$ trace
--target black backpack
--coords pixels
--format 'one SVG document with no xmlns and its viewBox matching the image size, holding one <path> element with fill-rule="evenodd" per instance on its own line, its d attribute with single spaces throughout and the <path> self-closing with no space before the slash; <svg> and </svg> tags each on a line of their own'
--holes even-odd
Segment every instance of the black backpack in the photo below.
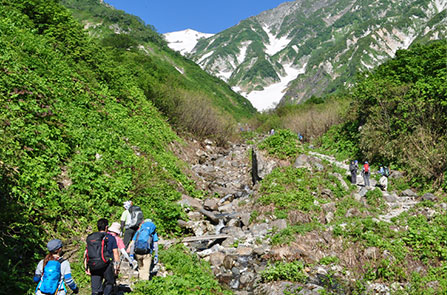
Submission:
<svg viewBox="0 0 447 295">
<path fill-rule="evenodd" d="M 89 235 L 86 240 L 87 244 L 87 254 L 86 256 L 87 260 L 87 264 L 90 270 L 97 270 L 104 269 L 112 260 L 112 258 L 108 256 L 107 249 L 108 238 L 105 232 L 96 232 Z"/>
<path fill-rule="evenodd" d="M 384 171 L 383 174 L 385 177 L 389 177 L 390 175 L 390 171 L 388 167 L 384 167 Z"/>
<path fill-rule="evenodd" d="M 129 226 L 131 228 L 137 229 L 139 226 L 143 221 L 143 213 L 140 207 L 134 205 L 129 208 L 131 219 Z"/>
</svg>

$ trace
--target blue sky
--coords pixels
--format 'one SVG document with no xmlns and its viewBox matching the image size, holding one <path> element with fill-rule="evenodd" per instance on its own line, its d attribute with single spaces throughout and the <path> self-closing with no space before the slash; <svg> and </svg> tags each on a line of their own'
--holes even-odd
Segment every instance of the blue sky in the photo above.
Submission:
<svg viewBox="0 0 447 295">
<path fill-rule="evenodd" d="M 105 2 L 110 4 L 117 8 L 138 16 L 147 24 L 153 25 L 159 33 L 164 33 L 189 29 L 193 29 L 205 33 L 217 33 L 237 24 L 239 21 L 258 14 L 263 11 L 277 7 L 280 3 L 287 2 L 283 0 L 188 0 L 105 0 Z"/>
</svg>

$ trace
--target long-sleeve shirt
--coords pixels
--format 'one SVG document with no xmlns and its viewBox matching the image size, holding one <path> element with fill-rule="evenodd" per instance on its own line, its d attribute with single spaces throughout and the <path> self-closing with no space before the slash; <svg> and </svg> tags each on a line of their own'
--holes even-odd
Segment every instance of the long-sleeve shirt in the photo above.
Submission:
<svg viewBox="0 0 447 295">
<path fill-rule="evenodd" d="M 62 283 L 60 287 L 59 286 L 59 290 L 66 290 L 65 285 L 69 287 L 72 290 L 76 290 L 77 286 L 73 278 L 72 277 L 70 264 L 67 260 L 63 260 L 61 264 L 61 279 L 60 279 Z M 37 266 L 33 280 L 37 283 L 40 281 L 43 274 L 43 266 L 44 260 L 41 260 Z M 61 259 L 60 257 L 59 262 Z"/>
</svg>

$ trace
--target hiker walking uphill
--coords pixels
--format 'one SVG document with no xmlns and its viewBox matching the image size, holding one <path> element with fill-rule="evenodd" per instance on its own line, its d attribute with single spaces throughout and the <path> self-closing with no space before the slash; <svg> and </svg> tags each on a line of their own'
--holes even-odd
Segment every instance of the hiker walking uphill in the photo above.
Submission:
<svg viewBox="0 0 447 295">
<path fill-rule="evenodd" d="M 370 178 L 370 169 L 369 165 L 367 161 L 365 161 L 365 162 L 362 169 L 362 173 L 364 181 L 364 186 L 366 187 L 370 187 L 369 176 Z"/>
<path fill-rule="evenodd" d="M 387 191 L 388 189 L 388 178 L 390 174 L 389 168 L 386 165 L 385 167 L 381 165 L 379 169 L 378 173 L 381 174 L 381 178 L 379 179 L 379 183 L 381 190 Z"/>
<path fill-rule="evenodd" d="M 67 285 L 75 294 L 79 293 L 79 289 L 72 277 L 70 263 L 61 257 L 62 251 L 62 243 L 58 238 L 47 242 L 47 248 L 49 252 L 45 257 L 45 258 L 38 263 L 33 280 L 37 283 L 36 294 L 40 295 L 42 294 L 63 295 L 67 294 Z"/>
<path fill-rule="evenodd" d="M 119 272 L 119 263 L 120 259 L 116 240 L 113 236 L 107 233 L 108 227 L 108 220 L 103 218 L 103 219 L 98 220 L 97 224 L 98 232 L 90 234 L 87 238 L 87 247 L 84 256 L 84 265 L 87 274 L 91 276 L 91 281 L 92 295 L 97 295 L 99 294 L 108 295 L 112 294 L 115 283 L 115 279 Z"/>
<path fill-rule="evenodd" d="M 134 236 L 130 245 L 130 257 L 133 258 L 135 257 L 138 263 L 139 271 L 139 280 L 150 280 L 150 271 L 151 267 L 152 257 L 153 255 L 153 266 L 157 265 L 158 261 L 158 236 L 156 232 L 156 227 L 151 219 L 146 219 L 142 224 Z"/>
<path fill-rule="evenodd" d="M 125 230 L 124 231 L 124 242 L 126 249 L 127 249 L 132 238 L 143 220 L 143 213 L 140 207 L 133 205 L 133 201 L 126 201 L 122 204 L 125 210 L 122 214 L 120 219 L 121 223 L 121 231 Z"/>
<path fill-rule="evenodd" d="M 350 166 L 349 164 L 349 168 L 351 175 L 351 182 L 352 184 L 356 184 L 357 180 L 357 176 L 358 168 L 357 163 L 359 163 L 355 160 L 356 161 L 351 161 Z"/>
<path fill-rule="evenodd" d="M 120 229 L 120 223 L 116 222 L 115 222 L 109 227 L 109 231 L 108 233 L 112 235 L 115 239 L 117 243 L 117 246 L 121 256 L 125 258 L 133 268 L 134 262 L 129 256 L 126 250 L 125 244 L 119 235 L 121 234 Z"/>
<path fill-rule="evenodd" d="M 259 181 L 260 181 L 263 179 L 259 176 L 258 171 L 258 162 L 256 152 L 254 148 L 252 148 L 251 152 L 252 162 L 252 166 L 251 173 L 253 186 Z"/>
</svg>

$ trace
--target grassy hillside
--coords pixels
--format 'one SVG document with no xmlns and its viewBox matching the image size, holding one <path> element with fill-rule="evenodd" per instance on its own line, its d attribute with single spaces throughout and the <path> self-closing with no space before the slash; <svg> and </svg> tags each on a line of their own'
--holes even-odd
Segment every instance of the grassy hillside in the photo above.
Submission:
<svg viewBox="0 0 447 295">
<path fill-rule="evenodd" d="M 145 214 L 156 222 L 162 236 L 178 233 L 177 220 L 184 214 L 176 203 L 182 192 L 195 196 L 194 184 L 182 173 L 182 164 L 170 150 L 171 143 L 181 141 L 148 97 L 146 91 L 160 86 L 167 77 L 158 67 L 151 72 L 152 78 L 144 89 L 138 73 L 126 60 L 150 59 L 135 52 L 124 53 L 102 46 L 88 36 L 67 10 L 55 1 L 22 0 L 4 2 L 0 8 L 0 128 L 0 239 L 3 249 L 0 254 L 0 280 L 5 283 L 0 294 L 23 294 L 34 288 L 31 278 L 38 259 L 43 257 L 46 243 L 50 238 L 59 237 L 65 242 L 73 260 L 74 276 L 83 288 L 87 285 L 77 253 L 82 256 L 83 239 L 95 226 L 96 219 L 103 216 L 117 221 L 123 200 L 131 199 L 142 207 Z M 220 287 L 210 282 L 208 290 L 219 291 Z"/>
<path fill-rule="evenodd" d="M 139 76 L 142 88 L 151 82 L 151 78 L 158 79 L 163 76 L 164 87 L 160 89 L 149 89 L 151 99 L 166 113 L 172 117 L 174 112 L 172 104 L 176 104 L 179 95 L 177 90 L 186 91 L 187 99 L 193 99 L 198 96 L 203 98 L 203 103 L 213 105 L 218 108 L 219 112 L 224 113 L 226 117 L 231 117 L 238 120 L 252 116 L 256 111 L 248 100 L 233 91 L 227 84 L 203 71 L 194 63 L 186 59 L 176 52 L 168 48 L 166 41 L 159 35 L 151 25 L 146 25 L 138 18 L 105 4 L 101 4 L 99 0 L 62 0 L 61 2 L 72 12 L 74 17 L 80 21 L 91 35 L 101 40 L 103 45 L 115 48 L 121 59 L 129 63 L 129 67 L 136 71 L 135 76 Z M 153 75 L 153 70 L 164 73 L 161 75 Z M 132 51 L 139 57 L 137 61 L 133 56 Z M 144 59 L 140 53 L 146 53 Z"/>
</svg>

